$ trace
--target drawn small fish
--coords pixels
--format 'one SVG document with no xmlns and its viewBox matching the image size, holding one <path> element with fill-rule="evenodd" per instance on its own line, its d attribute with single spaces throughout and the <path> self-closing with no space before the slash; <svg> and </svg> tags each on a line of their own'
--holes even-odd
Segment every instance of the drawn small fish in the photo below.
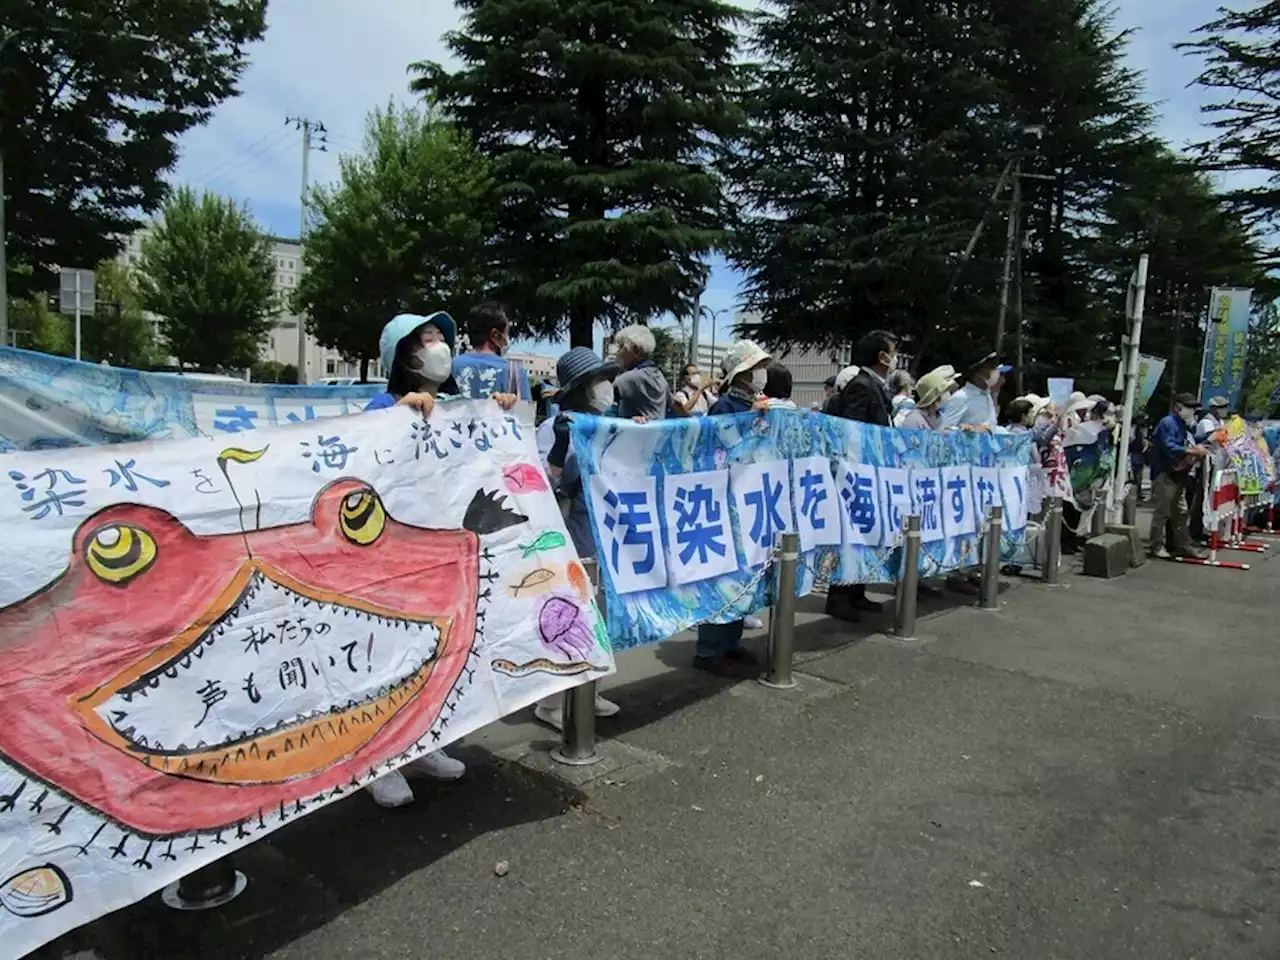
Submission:
<svg viewBox="0 0 1280 960">
<path fill-rule="evenodd" d="M 565 546 L 566 542 L 565 536 L 557 531 L 545 531 L 531 542 L 520 546 L 522 553 L 522 558 L 528 558 L 539 552 L 554 550 Z"/>
<path fill-rule="evenodd" d="M 504 482 L 508 490 L 513 493 L 534 492 L 543 492 L 549 489 L 545 478 L 541 470 L 529 463 L 518 463 L 506 467 L 503 471 Z"/>
<path fill-rule="evenodd" d="M 577 661 L 562 663 L 545 658 L 541 658 L 518 664 L 506 658 L 491 660 L 491 667 L 497 671 L 513 677 L 524 677 L 536 673 L 544 673 L 562 676 L 572 676 L 590 672 L 605 672 L 608 667 L 595 665 L 585 661 Z"/>
<path fill-rule="evenodd" d="M 547 583 L 555 579 L 555 573 L 551 570 L 544 568 L 537 568 L 524 576 L 519 583 L 508 585 L 513 596 L 519 596 L 521 591 L 526 591 Z"/>
<path fill-rule="evenodd" d="M 581 565 L 576 562 L 572 562 L 566 567 L 568 583 L 584 601 L 590 601 L 593 591 L 590 582 Z"/>
</svg>

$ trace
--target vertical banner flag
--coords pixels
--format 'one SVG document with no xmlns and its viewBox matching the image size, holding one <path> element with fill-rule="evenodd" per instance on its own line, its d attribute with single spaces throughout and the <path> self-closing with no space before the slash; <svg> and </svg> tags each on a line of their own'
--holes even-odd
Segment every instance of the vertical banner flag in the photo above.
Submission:
<svg viewBox="0 0 1280 960">
<path fill-rule="evenodd" d="M 1154 394 L 1166 366 L 1165 358 L 1139 354 L 1138 377 L 1135 393 L 1135 410 L 1139 410 L 1147 405 Z M 1124 368 L 1122 359 L 1117 375 L 1114 387 L 1116 391 L 1122 390 L 1124 385 Z"/>
<path fill-rule="evenodd" d="M 820 576 L 837 583 L 888 583 L 900 578 L 902 530 L 908 515 L 920 516 L 922 537 L 920 569 L 923 576 L 978 565 L 982 555 L 982 536 L 991 506 L 1003 506 L 1006 517 L 1000 555 L 1011 560 L 1026 535 L 1029 466 L 1034 451 L 1030 436 L 887 429 L 804 411 L 778 409 L 760 413 L 640 423 L 575 415 L 571 434 L 592 521 L 612 645 L 619 648 L 660 641 L 702 622 L 731 622 L 772 603 L 775 539 L 779 533 L 797 532 L 802 553 L 796 593 L 806 595 Z"/>
<path fill-rule="evenodd" d="M 1214 288 L 1211 293 L 1200 380 L 1200 404 L 1207 407 L 1213 397 L 1225 397 L 1234 410 L 1238 405 L 1243 385 L 1247 350 L 1247 339 L 1252 290 L 1247 288 Z"/>
</svg>

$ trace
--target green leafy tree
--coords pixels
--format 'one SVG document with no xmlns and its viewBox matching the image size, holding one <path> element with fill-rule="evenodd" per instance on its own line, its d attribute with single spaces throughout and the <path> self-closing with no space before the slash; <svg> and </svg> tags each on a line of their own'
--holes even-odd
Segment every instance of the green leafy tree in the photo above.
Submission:
<svg viewBox="0 0 1280 960">
<path fill-rule="evenodd" d="M 151 320 L 145 314 L 141 306 L 141 295 L 132 271 L 115 260 L 107 260 L 100 264 L 95 272 L 95 313 L 82 319 L 82 359 L 92 362 L 105 360 L 113 366 L 146 369 L 162 360 Z"/>
<path fill-rule="evenodd" d="M 34 293 L 10 303 L 10 333 L 13 345 L 21 348 L 55 355 L 70 356 L 73 352 L 74 346 L 72 326 L 68 318 L 55 312 L 50 308 L 48 296 L 42 293 Z"/>
<path fill-rule="evenodd" d="M 708 272 L 704 256 L 723 242 L 726 216 L 719 180 L 710 166 L 717 144 L 734 130 L 739 115 L 734 96 L 738 73 L 733 61 L 738 9 L 718 0 L 459 0 L 464 28 L 447 36 L 448 47 L 463 67 L 452 75 L 432 62 L 414 65 L 419 77 L 413 86 L 448 108 L 492 162 L 501 187 L 494 252 L 501 294 L 514 308 L 521 329 L 550 338 L 568 330 L 572 345 L 591 345 L 596 322 L 616 326 L 668 312 L 687 316 Z"/>
<path fill-rule="evenodd" d="M 274 289 L 274 273 L 269 240 L 254 223 L 246 210 L 232 201 L 207 192 L 199 197 L 191 189 L 181 188 L 166 203 L 150 234 L 143 240 L 138 276 L 142 307 L 161 318 L 161 333 L 169 352 L 182 366 L 191 365 L 203 369 L 250 367 L 258 360 L 260 345 L 270 332 L 278 305 Z"/>
<path fill-rule="evenodd" d="M 396 312 L 446 309 L 460 316 L 486 291 L 494 182 L 487 162 L 473 151 L 467 137 L 433 110 L 388 107 L 369 116 L 363 152 L 340 160 L 340 181 L 335 187 L 314 189 L 310 202 L 312 221 L 302 254 L 305 270 L 292 298 L 295 310 L 309 317 L 308 327 L 321 343 L 340 352 L 347 360 L 361 362 L 361 379 L 367 378 L 369 359 L 377 355 L 378 332 Z"/>
<path fill-rule="evenodd" d="M 1256 309 L 1252 318 L 1249 333 L 1245 380 L 1242 396 L 1241 410 L 1247 413 L 1258 412 L 1272 416 L 1279 405 L 1270 399 L 1280 387 L 1280 309 L 1272 299 L 1260 309 Z"/>
<path fill-rule="evenodd" d="M 217 105 L 237 93 L 236 84 L 246 64 L 246 46 L 264 35 L 266 0 L 112 0 L 0 0 L 0 150 L 3 154 L 7 203 L 6 220 L 10 275 L 16 294 L 32 288 L 51 264 L 91 266 L 115 254 L 117 238 L 134 231 L 139 215 L 154 212 L 167 192 L 164 176 L 177 160 L 177 139 L 187 130 L 206 121 Z M 19 264 L 33 268 L 28 273 L 13 269 Z"/>
</svg>

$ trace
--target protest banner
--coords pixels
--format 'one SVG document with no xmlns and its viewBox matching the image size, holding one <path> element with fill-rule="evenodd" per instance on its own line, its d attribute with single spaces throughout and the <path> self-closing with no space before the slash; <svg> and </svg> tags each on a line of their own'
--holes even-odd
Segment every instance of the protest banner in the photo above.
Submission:
<svg viewBox="0 0 1280 960">
<path fill-rule="evenodd" d="M 12 348 L 0 348 L 0 451 L 50 449 L 145 440 L 171 440 L 197 436 L 231 437 L 273 426 L 310 421 L 362 411 L 369 400 L 386 389 L 380 384 L 342 386 L 266 384 L 207 379 L 196 375 L 153 373 L 103 366 Z M 532 403 L 517 404 L 517 418 L 531 427 L 533 420 Z"/>
<path fill-rule="evenodd" d="M 700 622 L 729 622 L 769 605 L 774 536 L 785 531 L 799 534 L 802 554 L 796 594 L 807 595 L 819 574 L 841 583 L 885 583 L 899 578 L 901 531 L 905 516 L 916 512 L 922 520 L 921 572 L 924 576 L 979 564 L 979 535 L 990 506 L 1000 504 L 1006 513 L 1002 556 L 1014 557 L 1026 531 L 1028 466 L 1033 450 L 1030 434 L 997 436 L 978 433 L 899 430 L 877 427 L 805 411 L 775 409 L 767 412 L 636 424 L 610 419 L 575 417 L 571 437 L 584 482 L 597 545 L 611 641 L 616 649 L 662 640 Z"/>
<path fill-rule="evenodd" d="M 1247 340 L 1252 290 L 1245 288 L 1213 288 L 1211 292 L 1203 353 L 1199 394 L 1201 406 L 1207 408 L 1214 397 L 1225 397 L 1232 409 L 1237 409 L 1244 381 L 1247 352 Z"/>
<path fill-rule="evenodd" d="M 1153 395 L 1167 364 L 1164 358 L 1144 354 L 1140 354 L 1135 395 L 1135 409 L 1145 408 Z M 1124 386 L 1124 371 L 1122 358 L 1114 386 L 1115 391 L 1121 391 Z"/>
<path fill-rule="evenodd" d="M 538 462 L 532 432 L 491 402 L 440 402 L 426 422 L 405 407 L 325 422 L 259 429 L 248 435 L 8 454 L 3 460 L 8 489 L 0 504 L 9 544 L 0 584 L 0 954 L 16 957 L 105 912 L 120 908 L 421 756 L 538 699 L 613 671 L 613 659 L 591 588 Z"/>
</svg>

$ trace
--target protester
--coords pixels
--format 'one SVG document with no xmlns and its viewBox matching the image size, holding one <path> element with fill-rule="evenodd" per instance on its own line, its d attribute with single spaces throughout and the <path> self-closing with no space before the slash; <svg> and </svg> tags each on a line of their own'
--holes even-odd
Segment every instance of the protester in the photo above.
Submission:
<svg viewBox="0 0 1280 960">
<path fill-rule="evenodd" d="M 1154 508 L 1148 552 L 1153 558 L 1170 559 L 1171 554 L 1166 544 L 1166 522 L 1173 556 L 1198 557 L 1202 555 L 1191 546 L 1186 490 L 1191 465 L 1207 456 L 1206 448 L 1194 444 L 1191 431 L 1195 423 L 1196 401 L 1192 395 L 1183 392 L 1175 397 L 1172 412 L 1160 421 L 1155 428 L 1151 453 L 1152 490 Z"/>
<path fill-rule="evenodd" d="M 1225 397 L 1218 396 L 1211 398 L 1209 408 L 1196 425 L 1194 433 L 1195 443 L 1202 444 L 1208 443 L 1211 439 L 1213 434 L 1217 432 L 1226 420 L 1229 409 L 1229 402 Z"/>
<path fill-rule="evenodd" d="M 1131 436 L 1128 454 L 1129 454 L 1131 480 L 1135 487 L 1137 498 L 1140 503 L 1144 500 L 1143 486 L 1143 472 L 1147 456 L 1150 449 L 1149 431 L 1146 412 L 1140 411 L 1134 414 L 1131 426 Z"/>
<path fill-rule="evenodd" d="M 851 365 L 841 369 L 832 383 L 832 392 L 823 407 L 823 412 L 829 415 L 834 415 L 834 411 L 839 401 L 840 395 L 849 382 L 859 371 L 859 366 Z"/>
<path fill-rule="evenodd" d="M 656 339 L 651 329 L 644 325 L 633 325 L 619 331 L 614 340 L 617 347 L 616 360 L 625 372 L 618 375 L 614 385 L 617 407 L 616 416 L 627 419 L 642 417 L 648 420 L 660 420 L 666 418 L 670 404 L 670 391 L 666 378 L 652 359 L 656 346 Z"/>
<path fill-rule="evenodd" d="M 381 367 L 388 372 L 388 390 L 372 399 L 364 410 L 368 411 L 403 405 L 414 407 L 425 417 L 432 412 L 437 396 L 443 397 L 453 393 L 452 372 L 452 353 L 456 340 L 456 325 L 448 314 L 440 312 L 427 316 L 401 314 L 384 325 L 379 342 Z M 414 797 L 406 776 L 421 776 L 441 780 L 456 780 L 466 773 L 466 764 L 437 749 L 372 782 L 365 788 L 380 807 L 393 808 L 412 803 Z M 494 395 L 499 403 L 509 408 L 515 401 L 514 395 Z"/>
<path fill-rule="evenodd" d="M 891 401 L 886 378 L 897 365 L 898 338 L 887 330 L 872 330 L 854 346 L 853 357 L 861 369 L 843 385 L 830 411 L 833 415 L 870 424 L 887 427 L 892 426 Z M 832 584 L 827 592 L 826 613 L 834 618 L 854 622 L 860 619 L 859 612 L 880 612 L 881 604 L 867 598 L 865 584 Z"/>
<path fill-rule="evenodd" d="M 465 398 L 478 399 L 490 397 L 496 394 L 513 394 L 526 401 L 532 399 L 527 373 L 522 364 L 503 359 L 503 353 L 508 349 L 510 341 L 510 323 L 504 308 L 495 302 L 486 302 L 475 307 L 469 312 L 467 328 L 472 350 L 453 359 L 453 375 L 458 387 L 456 393 Z"/>
<path fill-rule="evenodd" d="M 824 380 L 824 390 L 822 403 L 816 406 L 818 409 L 825 410 L 827 405 L 837 393 L 836 385 L 837 375 L 833 375 Z"/>
<path fill-rule="evenodd" d="M 942 421 L 945 427 L 993 432 L 998 428 L 997 401 L 1007 375 L 1014 367 L 1001 363 L 998 353 L 987 355 L 970 366 L 966 372 L 966 383 L 943 406 L 941 412 Z"/>
<path fill-rule="evenodd" d="M 683 372 L 683 382 L 681 388 L 672 395 L 672 407 L 680 416 L 701 416 L 706 415 L 712 402 L 710 398 L 710 384 L 704 381 L 697 364 L 690 363 L 685 366 Z"/>
<path fill-rule="evenodd" d="M 953 366 L 945 365 L 933 369 L 922 377 L 915 385 L 916 399 L 914 407 L 906 412 L 897 426 L 906 429 L 921 429 L 937 431 L 943 429 L 939 413 L 940 407 L 950 395 L 958 379 L 958 375 Z"/>
<path fill-rule="evenodd" d="M 569 441 L 569 427 L 574 414 L 600 416 L 615 405 L 614 384 L 619 372 L 617 365 L 605 362 L 588 347 L 576 347 L 563 354 L 557 362 L 559 415 L 539 428 L 539 447 L 548 446 L 546 462 L 553 487 L 561 503 L 567 529 L 578 555 L 585 558 L 596 556 L 596 550 L 583 484 L 575 454 Z M 563 728 L 562 694 L 554 694 L 535 705 L 535 717 L 558 730 Z M 609 717 L 619 713 L 617 705 L 598 695 L 595 704 L 596 716 Z M 547 433 L 552 437 L 548 445 L 545 439 Z"/>
<path fill-rule="evenodd" d="M 797 408 L 792 399 L 793 379 L 790 370 L 780 362 L 773 359 L 766 368 L 766 381 L 762 391 L 769 408 Z"/>
<path fill-rule="evenodd" d="M 721 362 L 724 378 L 724 392 L 709 411 L 710 415 L 734 414 L 765 409 L 767 401 L 761 396 L 768 379 L 766 368 L 771 356 L 762 348 L 750 340 L 739 340 L 730 347 Z M 758 660 L 741 645 L 745 622 L 739 620 L 724 624 L 704 623 L 698 625 L 694 662 L 695 667 L 718 676 L 734 679 L 753 679 L 759 675 Z"/>
<path fill-rule="evenodd" d="M 915 405 L 913 394 L 915 383 L 913 378 L 907 370 L 894 369 L 887 378 L 888 389 L 892 399 L 891 412 L 894 426 L 901 426 L 901 421 Z"/>
</svg>

